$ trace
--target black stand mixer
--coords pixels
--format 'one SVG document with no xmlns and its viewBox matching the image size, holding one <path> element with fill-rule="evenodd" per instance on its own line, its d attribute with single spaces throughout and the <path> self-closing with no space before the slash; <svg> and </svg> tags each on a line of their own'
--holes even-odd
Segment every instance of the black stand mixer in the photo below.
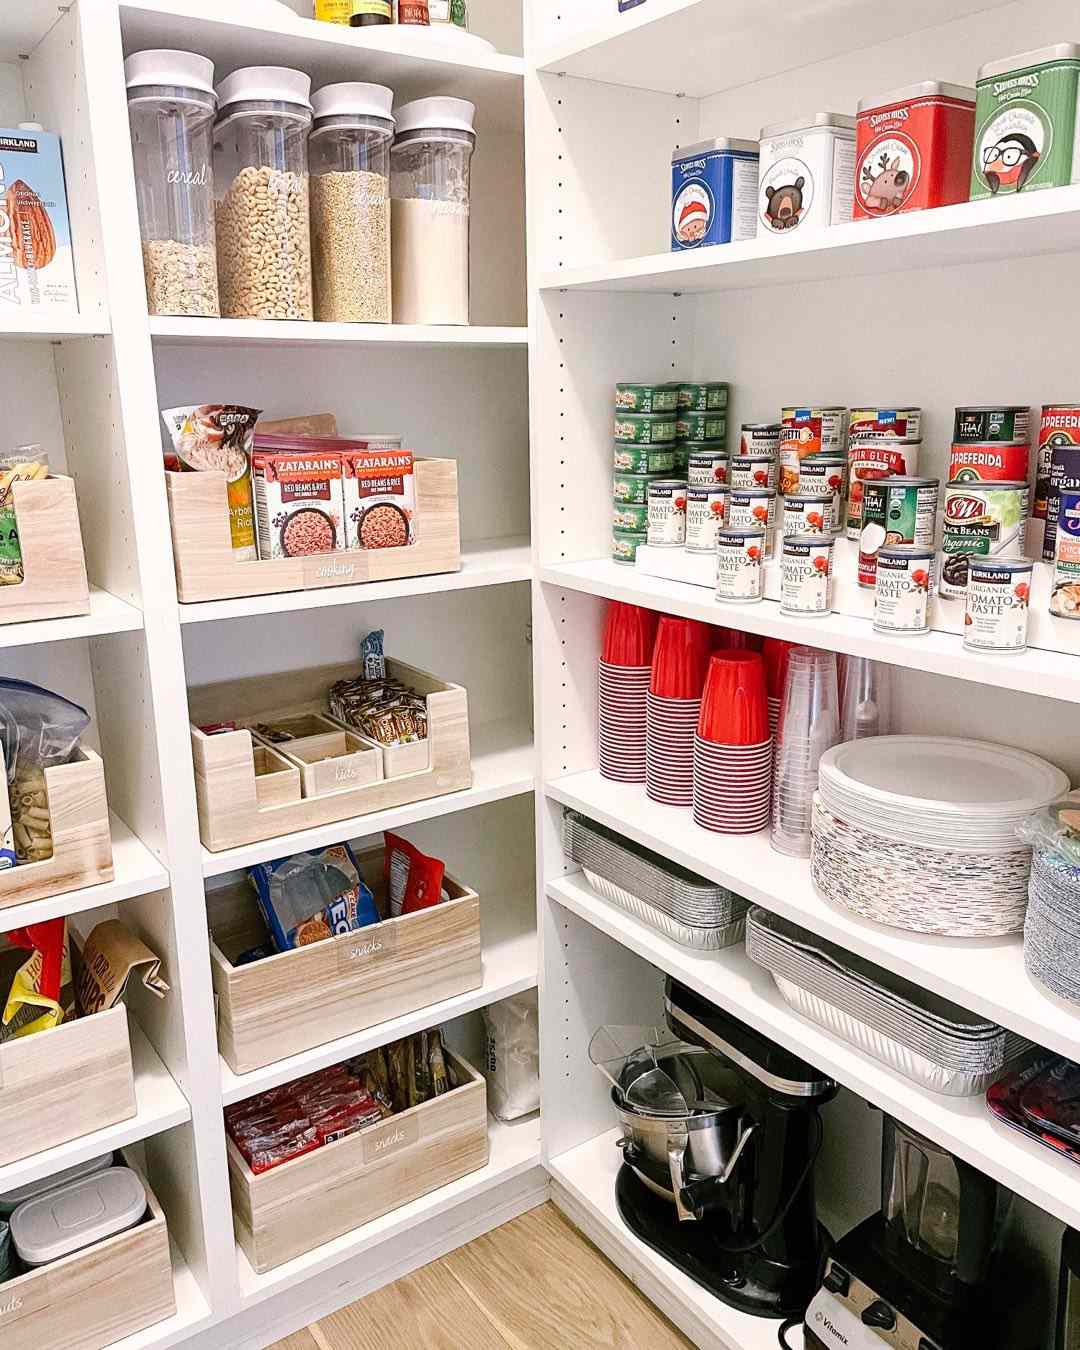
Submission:
<svg viewBox="0 0 1080 1350">
<path fill-rule="evenodd" d="M 674 1038 L 660 1033 L 631 1050 L 629 1029 L 605 1029 L 594 1038 L 591 1055 L 613 1082 L 612 1096 L 624 1131 L 620 1144 L 625 1159 L 615 1185 L 621 1217 L 638 1237 L 719 1298 L 752 1315 L 779 1319 L 802 1313 L 820 1282 L 827 1237 L 817 1222 L 813 1170 L 824 1132 L 818 1108 L 836 1094 L 836 1085 L 819 1072 L 683 986 L 668 979 L 665 995 L 666 1019 Z"/>
</svg>

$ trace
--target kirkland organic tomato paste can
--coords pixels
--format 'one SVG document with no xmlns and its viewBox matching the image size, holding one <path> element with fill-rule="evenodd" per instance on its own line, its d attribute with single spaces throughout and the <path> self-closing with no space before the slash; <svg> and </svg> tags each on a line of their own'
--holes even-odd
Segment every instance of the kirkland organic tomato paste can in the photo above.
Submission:
<svg viewBox="0 0 1080 1350">
<path fill-rule="evenodd" d="M 1074 403 L 1043 405 L 1041 413 L 1036 464 L 1036 482 L 1033 514 L 1037 518 L 1047 519 L 1048 504 L 1052 489 L 1051 480 L 1051 469 L 1054 453 L 1057 449 L 1080 446 L 1080 404 Z"/>
<path fill-rule="evenodd" d="M 862 219 L 955 203 L 968 200 L 971 154 L 975 121 L 975 90 L 967 87 L 929 81 L 861 100 L 858 106 L 855 197 L 853 218 Z"/>
<path fill-rule="evenodd" d="M 903 440 L 890 436 L 882 436 L 875 439 L 852 440 L 848 455 L 849 484 L 846 517 L 846 534 L 849 539 L 858 540 L 861 528 L 864 483 L 893 477 L 914 475 L 917 471 L 921 440 Z"/>
</svg>

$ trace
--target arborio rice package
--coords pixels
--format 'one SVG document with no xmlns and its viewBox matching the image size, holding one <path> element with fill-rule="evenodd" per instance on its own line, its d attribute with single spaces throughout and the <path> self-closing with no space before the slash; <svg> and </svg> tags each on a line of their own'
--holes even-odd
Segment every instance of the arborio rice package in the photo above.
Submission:
<svg viewBox="0 0 1080 1350">
<path fill-rule="evenodd" d="M 488 1107 L 498 1120 L 510 1121 L 539 1110 L 540 1101 L 537 991 L 534 989 L 482 1009 L 486 1038 L 483 1072 L 488 1086 Z"/>
</svg>

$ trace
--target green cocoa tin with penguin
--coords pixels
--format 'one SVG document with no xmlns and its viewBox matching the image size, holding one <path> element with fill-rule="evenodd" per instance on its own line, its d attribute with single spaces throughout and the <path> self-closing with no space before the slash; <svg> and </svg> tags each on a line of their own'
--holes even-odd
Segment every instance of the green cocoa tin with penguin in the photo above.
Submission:
<svg viewBox="0 0 1080 1350">
<path fill-rule="evenodd" d="M 1078 88 L 1080 81 L 1080 44 L 1061 43 L 983 65 L 977 79 L 976 125 L 970 194 L 972 200 L 1066 185 L 1080 180 L 1080 120 L 1077 116 Z"/>
<path fill-rule="evenodd" d="M 621 444 L 646 446 L 651 445 L 673 445 L 676 439 L 676 418 L 674 412 L 658 413 L 624 413 L 620 412 L 616 414 L 614 425 L 614 440 Z"/>
<path fill-rule="evenodd" d="M 654 384 L 619 382 L 615 388 L 615 409 L 617 413 L 673 413 L 677 410 L 680 386 L 673 382 Z"/>
</svg>

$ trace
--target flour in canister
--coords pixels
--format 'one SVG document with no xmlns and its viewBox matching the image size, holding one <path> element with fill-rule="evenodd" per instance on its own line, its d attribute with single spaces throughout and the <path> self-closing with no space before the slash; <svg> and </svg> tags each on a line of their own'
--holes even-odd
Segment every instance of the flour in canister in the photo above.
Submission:
<svg viewBox="0 0 1080 1350">
<path fill-rule="evenodd" d="M 394 322 L 416 324 L 467 324 L 469 320 L 468 256 L 469 250 L 469 210 L 466 204 L 417 198 L 395 198 L 392 202 L 392 236 L 391 240 L 393 312 Z"/>
</svg>

